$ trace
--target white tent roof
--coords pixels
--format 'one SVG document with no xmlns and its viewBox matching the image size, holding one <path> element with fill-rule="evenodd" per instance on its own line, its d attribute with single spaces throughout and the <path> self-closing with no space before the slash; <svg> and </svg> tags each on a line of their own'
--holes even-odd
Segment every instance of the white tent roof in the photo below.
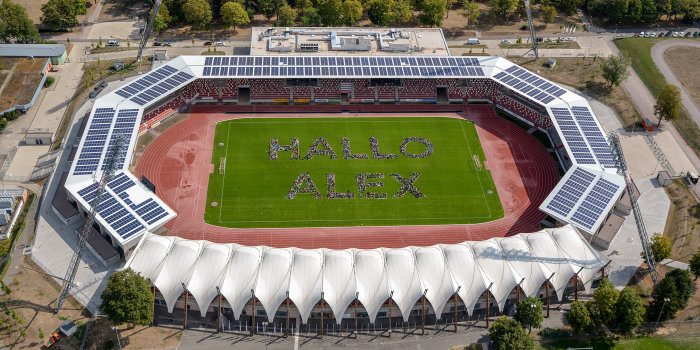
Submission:
<svg viewBox="0 0 700 350">
<path fill-rule="evenodd" d="M 372 324 L 381 306 L 391 297 L 406 321 L 415 304 L 424 293 L 434 310 L 440 315 L 446 302 L 456 291 L 471 314 L 480 296 L 488 289 L 494 296 L 501 311 L 514 286 L 520 284 L 527 295 L 534 296 L 548 277 L 560 299 L 568 280 L 577 272 L 588 290 L 596 272 L 604 265 L 603 261 L 572 226 L 478 242 L 466 242 L 458 244 L 393 249 L 343 250 L 252 247 L 187 240 L 150 234 L 144 236 L 126 265 L 149 279 L 161 291 L 170 312 L 186 287 L 198 304 L 203 315 L 219 292 L 225 297 L 237 318 L 254 293 L 271 321 L 288 293 L 305 322 L 314 306 L 323 298 L 327 302 L 339 323 L 350 303 L 357 297 L 364 307 Z"/>
</svg>

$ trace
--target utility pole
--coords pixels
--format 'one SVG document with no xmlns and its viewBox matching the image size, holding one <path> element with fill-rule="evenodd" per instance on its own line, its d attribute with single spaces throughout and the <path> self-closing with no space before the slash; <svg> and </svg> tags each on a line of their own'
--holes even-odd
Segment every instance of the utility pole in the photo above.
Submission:
<svg viewBox="0 0 700 350">
<path fill-rule="evenodd" d="M 146 46 L 154 25 L 155 19 L 161 5 L 162 0 L 156 0 L 154 3 L 151 16 L 149 20 L 144 29 L 140 44 L 137 56 L 137 60 L 139 64 L 139 68 L 138 73 L 141 74 L 141 63 L 143 51 Z"/>
<path fill-rule="evenodd" d="M 534 25 L 531 12 L 530 4 L 530 0 L 523 0 L 525 5 L 528 21 L 528 26 L 530 33 L 530 39 L 532 44 L 532 48 L 523 54 L 521 57 L 523 57 L 533 50 L 537 63 L 539 59 L 538 48 L 535 32 Z"/>
<path fill-rule="evenodd" d="M 75 252 L 71 260 L 64 279 L 62 290 L 57 302 L 56 313 L 60 312 L 61 308 L 67 297 L 75 279 L 85 245 L 103 197 L 107 184 L 110 180 L 112 175 L 117 169 L 117 165 L 124 146 L 125 140 L 124 136 L 120 135 L 114 139 L 111 150 L 104 161 L 105 166 L 100 179 L 96 195 L 91 204 L 90 210 L 87 221 L 83 227 L 79 237 Z"/>
</svg>

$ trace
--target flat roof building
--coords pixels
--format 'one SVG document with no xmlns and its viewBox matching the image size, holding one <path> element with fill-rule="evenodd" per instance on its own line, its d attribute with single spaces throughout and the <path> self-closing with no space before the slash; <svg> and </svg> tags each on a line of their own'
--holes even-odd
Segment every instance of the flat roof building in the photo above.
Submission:
<svg viewBox="0 0 700 350">
<path fill-rule="evenodd" d="M 52 65 L 62 64 L 65 60 L 67 55 L 66 46 L 62 44 L 0 44 L 0 57 L 42 57 L 50 58 Z"/>
</svg>

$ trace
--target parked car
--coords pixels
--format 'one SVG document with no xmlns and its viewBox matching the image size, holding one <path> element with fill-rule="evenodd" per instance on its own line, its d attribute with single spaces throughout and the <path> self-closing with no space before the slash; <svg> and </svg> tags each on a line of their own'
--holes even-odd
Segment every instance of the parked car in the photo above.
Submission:
<svg viewBox="0 0 700 350">
<path fill-rule="evenodd" d="M 643 31 L 639 33 L 639 37 L 645 37 L 645 31 L 644 33 Z"/>
<path fill-rule="evenodd" d="M 693 35 L 693 37 L 698 37 L 699 32 L 698 34 L 698 32 L 694 32 Z"/>
<path fill-rule="evenodd" d="M 120 45 L 121 44 L 117 41 L 111 40 L 109 41 L 108 42 L 108 46 L 115 47 Z"/>
<path fill-rule="evenodd" d="M 473 45 L 480 44 L 480 40 L 477 38 L 469 38 L 467 42 L 468 45 Z"/>
<path fill-rule="evenodd" d="M 217 46 L 226 46 L 224 42 L 223 41 L 219 41 L 214 44 Z"/>
<path fill-rule="evenodd" d="M 163 44 L 159 41 L 155 41 L 153 44 L 153 46 L 160 46 Z"/>
<path fill-rule="evenodd" d="M 500 43 L 503 44 L 511 44 L 511 41 L 507 39 L 502 40 Z"/>
<path fill-rule="evenodd" d="M 204 46 L 209 46 L 213 45 L 212 41 L 206 41 L 204 44 Z"/>
<path fill-rule="evenodd" d="M 637 38 L 641 35 L 639 33 L 635 33 L 633 36 L 635 38 Z"/>
<path fill-rule="evenodd" d="M 166 46 L 169 47 L 173 45 L 169 42 L 163 42 L 163 46 Z"/>
<path fill-rule="evenodd" d="M 673 32 L 672 36 L 674 37 L 678 37 L 679 33 L 677 32 Z"/>
<path fill-rule="evenodd" d="M 669 30 L 666 34 L 666 35 L 664 36 L 669 37 L 672 35 L 672 31 Z"/>
<path fill-rule="evenodd" d="M 649 37 L 653 37 L 651 38 L 656 37 L 656 33 L 651 33 L 650 32 Z"/>
<path fill-rule="evenodd" d="M 691 33 L 690 31 L 688 32 L 686 32 L 685 37 L 690 37 Z"/>
</svg>

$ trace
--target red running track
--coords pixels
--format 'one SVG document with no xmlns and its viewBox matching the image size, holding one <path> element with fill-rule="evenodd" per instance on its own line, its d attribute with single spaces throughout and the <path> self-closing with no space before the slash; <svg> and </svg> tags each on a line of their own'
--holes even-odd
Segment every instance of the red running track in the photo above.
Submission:
<svg viewBox="0 0 700 350">
<path fill-rule="evenodd" d="M 325 248 L 337 249 L 418 246 L 426 246 L 440 243 L 449 244 L 470 240 L 475 241 L 540 230 L 539 223 L 546 215 L 537 209 L 559 180 L 557 165 L 544 147 L 535 138 L 519 127 L 497 116 L 492 105 L 437 105 L 281 106 L 222 106 L 194 106 L 189 117 L 167 130 L 149 145 L 136 165 L 135 176 L 147 176 L 156 186 L 158 196 L 177 212 L 178 216 L 165 225 L 170 234 L 190 239 L 247 245 L 265 245 L 274 247 Z M 213 169 L 211 154 L 216 123 L 225 120 L 250 117 L 298 117 L 325 116 L 318 112 L 330 112 L 326 116 L 338 116 L 338 112 L 362 113 L 362 117 L 377 116 L 381 112 L 395 112 L 394 116 L 406 116 L 416 112 L 423 116 L 461 117 L 474 121 L 487 159 L 486 166 L 491 170 L 505 214 L 504 218 L 481 224 L 400 226 L 248 229 L 226 228 L 204 223 L 208 178 Z M 384 117 L 393 115 L 380 114 Z"/>
</svg>

